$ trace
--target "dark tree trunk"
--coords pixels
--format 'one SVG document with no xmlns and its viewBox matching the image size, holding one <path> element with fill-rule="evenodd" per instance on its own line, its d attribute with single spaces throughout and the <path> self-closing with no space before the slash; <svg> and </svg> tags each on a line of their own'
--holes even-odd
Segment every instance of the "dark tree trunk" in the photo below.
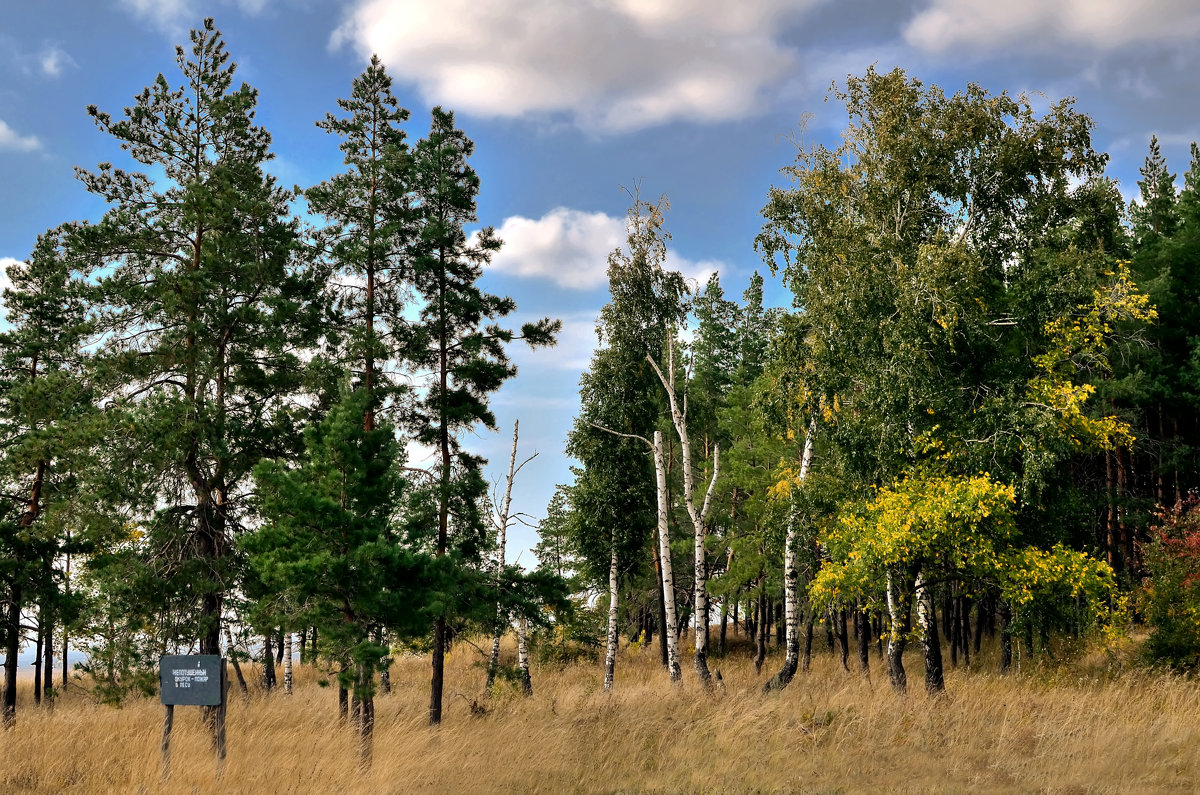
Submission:
<svg viewBox="0 0 1200 795">
<path fill-rule="evenodd" d="M 661 663 L 664 668 L 669 668 L 668 640 L 663 577 L 661 562 L 661 555 L 658 543 L 651 544 L 653 554 L 654 568 L 656 579 L 657 610 L 659 633 L 659 642 Z"/>
<path fill-rule="evenodd" d="M 849 648 L 847 624 L 847 613 L 845 609 L 840 609 L 831 614 L 832 619 L 836 614 L 837 630 L 837 638 L 839 645 L 842 666 L 844 671 L 849 672 L 848 657 L 849 659 Z"/>
<path fill-rule="evenodd" d="M 15 723 L 18 657 L 21 633 L 21 604 L 22 594 L 20 586 L 14 583 L 10 588 L 8 609 L 5 621 L 6 639 L 4 673 L 3 705 L 0 719 L 4 728 L 11 728 Z"/>
<path fill-rule="evenodd" d="M 812 650 L 814 635 L 814 609 L 810 603 L 806 613 L 804 640 L 803 651 L 801 661 L 801 670 L 805 672 L 809 671 L 811 666 Z"/>
<path fill-rule="evenodd" d="M 307 660 L 306 652 L 307 634 L 307 628 L 302 628 L 299 633 L 299 662 L 303 665 Z"/>
<path fill-rule="evenodd" d="M 54 643 L 53 632 L 53 613 L 48 609 L 44 609 L 43 614 L 44 629 L 43 630 L 45 639 L 43 647 L 44 658 L 43 663 L 43 694 L 48 706 L 52 703 L 55 694 L 53 684 L 53 663 L 54 659 L 53 654 Z"/>
<path fill-rule="evenodd" d="M 42 698 L 42 649 L 44 637 L 43 627 L 39 617 L 39 623 L 36 629 L 35 637 L 34 666 L 33 693 L 35 705 L 40 705 Z"/>
<path fill-rule="evenodd" d="M 754 658 L 754 662 L 756 674 L 761 672 L 761 668 L 766 657 L 767 637 L 767 614 L 768 610 L 766 597 L 760 597 L 758 601 L 758 630 L 756 636 L 756 652 Z"/>
<path fill-rule="evenodd" d="M 1012 618 L 1011 610 L 1006 601 L 1000 599 L 998 608 L 1000 627 L 1000 673 L 1006 673 L 1011 666 L 1012 658 L 1011 622 Z"/>
<path fill-rule="evenodd" d="M 868 675 L 870 668 L 869 659 L 869 648 L 871 637 L 871 620 L 867 612 L 859 607 L 855 612 L 857 626 L 858 652 L 861 672 Z"/>
<path fill-rule="evenodd" d="M 272 642 L 272 634 L 269 632 L 264 635 L 264 646 L 262 658 L 263 673 L 262 674 L 262 682 L 264 691 L 268 692 L 272 691 L 276 685 L 275 659 Z"/>
<path fill-rule="evenodd" d="M 277 640 L 275 653 L 275 661 L 277 665 L 282 664 L 285 644 L 283 637 L 283 632 L 281 631 L 276 637 Z"/>
</svg>

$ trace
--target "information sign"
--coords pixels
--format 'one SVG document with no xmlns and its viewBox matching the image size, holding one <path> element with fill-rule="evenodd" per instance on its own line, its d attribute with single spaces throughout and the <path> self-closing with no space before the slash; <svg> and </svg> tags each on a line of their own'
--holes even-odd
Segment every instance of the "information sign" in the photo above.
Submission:
<svg viewBox="0 0 1200 795">
<path fill-rule="evenodd" d="M 222 682 L 223 660 L 219 655 L 171 655 L 160 658 L 160 684 L 161 702 L 165 705 L 202 705 L 217 706 L 222 704 Z"/>
</svg>

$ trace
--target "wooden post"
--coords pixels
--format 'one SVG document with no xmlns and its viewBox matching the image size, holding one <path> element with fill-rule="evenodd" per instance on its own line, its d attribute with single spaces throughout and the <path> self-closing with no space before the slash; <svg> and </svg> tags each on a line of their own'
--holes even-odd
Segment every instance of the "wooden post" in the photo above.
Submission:
<svg viewBox="0 0 1200 795">
<path fill-rule="evenodd" d="M 226 721 L 227 697 L 229 681 L 225 662 L 222 658 L 220 668 L 220 681 L 221 702 L 218 708 L 216 719 L 216 730 L 217 778 L 220 779 L 223 773 L 223 768 L 226 757 Z"/>
<path fill-rule="evenodd" d="M 162 732 L 161 745 L 162 769 L 162 776 L 163 780 L 168 779 L 170 774 L 170 740 L 173 724 L 173 717 L 174 705 L 168 703 L 165 707 L 165 713 Z"/>
</svg>

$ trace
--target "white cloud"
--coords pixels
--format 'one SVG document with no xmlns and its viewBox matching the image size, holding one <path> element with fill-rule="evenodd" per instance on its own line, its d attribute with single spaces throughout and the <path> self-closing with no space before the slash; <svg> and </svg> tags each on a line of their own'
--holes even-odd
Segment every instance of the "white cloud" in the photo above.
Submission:
<svg viewBox="0 0 1200 795">
<path fill-rule="evenodd" d="M 34 151 L 41 147 L 41 142 L 34 136 L 21 136 L 4 121 L 0 119 L 0 151 L 7 150 L 26 152 Z"/>
<path fill-rule="evenodd" d="M 1060 48 L 1065 44 L 1099 50 L 1111 50 L 1133 44 L 1188 41 L 1200 34 L 1200 5 L 1193 0 L 1055 0 L 1010 0 L 1000 3 L 990 0 L 932 0 L 928 7 L 916 15 L 905 28 L 904 37 L 911 44 L 930 53 L 952 50 L 1009 50 L 1013 48 Z"/>
<path fill-rule="evenodd" d="M 581 3 L 538 0 L 360 0 L 329 42 L 334 49 L 348 43 L 365 56 L 377 52 L 398 78 L 417 84 L 426 100 L 487 117 L 565 114 L 582 128 L 607 132 L 622 132 L 676 120 L 718 121 L 742 118 L 763 108 L 766 94 L 801 61 L 797 51 L 778 40 L 780 30 L 823 0 L 756 0 L 597 0 Z"/>
<path fill-rule="evenodd" d="M 45 75 L 51 77 L 58 77 L 66 67 L 77 66 L 71 56 L 59 47 L 51 45 L 45 48 L 38 57 L 40 68 Z"/>
<path fill-rule="evenodd" d="M 500 272 L 522 277 L 551 279 L 562 288 L 584 290 L 596 289 L 605 285 L 608 255 L 626 242 L 625 221 L 602 212 L 589 212 L 559 207 L 548 212 L 539 219 L 512 216 L 504 220 L 496 234 L 505 243 L 492 260 L 492 268 Z M 669 249 L 664 267 L 681 272 L 688 279 L 703 284 L 712 273 L 727 267 L 717 260 L 691 260 Z"/>
<path fill-rule="evenodd" d="M 505 244 L 493 258 L 492 265 L 498 271 L 524 277 L 541 277 L 551 279 L 561 287 L 584 290 L 596 288 L 606 284 L 607 255 L 625 241 L 624 221 L 601 212 L 589 212 L 559 207 L 550 211 L 539 219 L 512 216 L 504 220 L 496 233 Z"/>
</svg>

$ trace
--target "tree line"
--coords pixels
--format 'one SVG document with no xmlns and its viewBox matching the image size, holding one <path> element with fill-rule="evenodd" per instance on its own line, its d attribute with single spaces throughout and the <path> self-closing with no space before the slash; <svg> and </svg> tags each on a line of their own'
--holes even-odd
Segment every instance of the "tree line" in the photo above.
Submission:
<svg viewBox="0 0 1200 795">
<path fill-rule="evenodd" d="M 87 651 L 87 667 L 104 698 L 153 687 L 157 657 L 172 650 L 216 654 L 255 647 L 273 685 L 275 656 L 299 632 L 302 658 L 325 660 L 338 675 L 341 705 L 369 744 L 376 684 L 394 644 L 426 645 L 432 653 L 429 721 L 441 721 L 444 653 L 455 629 L 541 615 L 540 606 L 562 602 L 562 581 L 493 561 L 496 535 L 481 459 L 461 442 L 470 429 L 496 426 L 488 397 L 517 372 L 506 354 L 510 344 L 553 345 L 560 323 L 549 318 L 514 329 L 504 324 L 516 303 L 479 287 L 482 271 L 501 244 L 489 226 L 469 236 L 481 183 L 469 163 L 474 146 L 447 109 L 433 108 L 429 134 L 410 145 L 390 78 L 375 57 L 334 112 L 316 123 L 338 140 L 346 170 L 306 190 L 285 190 L 264 169 L 272 157 L 271 136 L 255 119 L 257 91 L 234 80 L 235 68 L 211 19 L 176 50 L 177 84 L 161 74 L 116 117 L 91 105 L 89 116 L 144 172 L 103 164 L 76 176 L 110 207 L 98 222 L 69 222 L 42 235 L 28 260 L 12 268 L 5 303 L 9 328 L 2 337 L 0 559 L 5 659 L 4 723 L 15 722 L 17 655 L 26 635 L 37 643 L 35 698 L 53 698 L 52 644 L 67 645 Z M 428 467 L 405 459 L 410 441 L 435 451 Z"/>
</svg>

